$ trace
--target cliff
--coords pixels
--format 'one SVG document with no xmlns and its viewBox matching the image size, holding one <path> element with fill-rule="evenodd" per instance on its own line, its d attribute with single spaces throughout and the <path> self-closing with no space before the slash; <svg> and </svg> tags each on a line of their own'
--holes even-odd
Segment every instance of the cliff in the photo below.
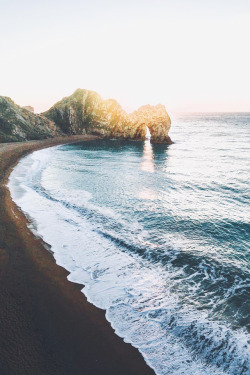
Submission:
<svg viewBox="0 0 250 375">
<path fill-rule="evenodd" d="M 48 138 L 52 137 L 56 135 L 62 134 L 61 130 L 51 121 L 44 116 L 32 113 L 31 111 L 21 107 L 14 103 L 10 98 L 1 96 L 0 99 L 0 142 L 10 142 L 30 140 L 36 140 Z"/>
<path fill-rule="evenodd" d="M 171 125 L 171 121 L 164 106 L 160 105 L 154 106 L 144 106 L 131 114 L 127 114 L 117 102 L 113 99 L 103 100 L 101 96 L 95 92 L 87 90 L 78 89 L 70 96 L 63 99 L 57 103 L 49 110 L 43 113 L 43 115 L 60 127 L 65 134 L 85 134 L 87 133 L 100 135 L 109 138 L 115 138 L 139 140 L 145 139 L 146 133 L 146 127 L 148 127 L 151 134 L 151 141 L 155 143 L 171 143 L 168 133 Z"/>
<path fill-rule="evenodd" d="M 99 135 L 106 138 L 112 138 L 136 140 L 144 140 L 146 136 L 147 126 L 151 134 L 151 142 L 156 143 L 172 143 L 168 135 L 169 130 L 171 125 L 171 121 L 165 108 L 163 105 L 151 106 L 149 105 L 141 107 L 136 111 L 128 115 L 122 108 L 117 101 L 112 99 L 104 100 L 100 95 L 93 91 L 78 89 L 71 96 L 64 98 L 47 111 L 41 114 L 34 114 L 32 106 L 22 107 L 16 105 L 9 97 L 0 97 L 0 142 L 7 142 L 44 139 L 58 135 L 75 135 L 88 134 Z"/>
<path fill-rule="evenodd" d="M 137 111 L 133 112 L 130 116 L 135 125 L 141 129 L 145 129 L 148 127 L 151 137 L 150 139 L 152 143 L 167 143 L 171 144 L 172 142 L 168 134 L 171 126 L 171 121 L 169 116 L 166 110 L 165 106 L 159 104 L 155 106 L 148 105 L 140 107 Z"/>
</svg>

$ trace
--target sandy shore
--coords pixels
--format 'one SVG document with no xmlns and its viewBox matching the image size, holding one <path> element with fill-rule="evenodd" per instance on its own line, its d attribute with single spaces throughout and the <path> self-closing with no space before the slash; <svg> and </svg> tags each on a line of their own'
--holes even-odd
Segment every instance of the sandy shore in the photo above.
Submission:
<svg viewBox="0 0 250 375">
<path fill-rule="evenodd" d="M 0 144 L 0 375 L 140 375 L 155 374 L 146 364 L 138 351 L 114 334 L 113 330 L 105 319 L 104 312 L 89 304 L 81 291 L 82 286 L 71 283 L 67 280 L 68 272 L 56 264 L 53 257 L 45 248 L 43 242 L 35 237 L 27 228 L 27 220 L 11 199 L 9 191 L 5 185 L 11 170 L 21 157 L 32 151 L 58 144 L 67 143 L 85 140 L 86 136 L 76 136 L 67 138 L 59 138 L 42 141 L 34 141 L 22 143 Z"/>
</svg>

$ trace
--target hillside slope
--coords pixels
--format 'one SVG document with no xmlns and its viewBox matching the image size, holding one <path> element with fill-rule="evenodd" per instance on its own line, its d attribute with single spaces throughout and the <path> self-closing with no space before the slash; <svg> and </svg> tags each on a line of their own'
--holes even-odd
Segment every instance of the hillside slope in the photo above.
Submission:
<svg viewBox="0 0 250 375">
<path fill-rule="evenodd" d="M 58 135 L 62 134 L 62 131 L 53 122 L 49 120 L 45 117 L 41 115 L 32 113 L 31 111 L 21 107 L 14 103 L 9 97 L 0 96 L 0 142 L 10 142 L 30 140 L 36 140 L 48 138 Z"/>
</svg>

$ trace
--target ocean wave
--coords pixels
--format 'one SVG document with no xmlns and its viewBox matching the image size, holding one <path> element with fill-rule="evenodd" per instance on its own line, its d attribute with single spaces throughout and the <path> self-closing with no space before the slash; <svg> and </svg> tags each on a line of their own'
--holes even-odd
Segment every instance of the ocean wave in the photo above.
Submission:
<svg viewBox="0 0 250 375">
<path fill-rule="evenodd" d="M 144 226 L 142 222 L 134 217 L 128 220 L 124 215 L 104 205 L 99 205 L 94 200 L 94 194 L 86 189 L 62 188 L 58 182 L 49 178 L 56 170 L 49 166 L 59 148 L 36 152 L 21 161 L 11 174 L 9 185 L 12 196 L 21 209 L 31 217 L 38 233 L 50 245 L 57 263 L 69 271 L 68 280 L 84 285 L 83 292 L 89 301 L 99 307 L 106 310 L 106 316 L 117 333 L 140 351 L 149 365 L 160 375 L 175 374 L 218 375 L 226 374 L 237 375 L 250 374 L 250 337 L 247 331 L 249 320 L 246 298 L 249 294 L 249 273 L 229 261 L 220 262 L 220 257 L 213 258 L 213 255 L 185 247 L 185 243 L 166 235 L 156 242 L 154 233 Z M 74 165 L 69 161 L 70 168 L 66 168 L 66 173 L 70 173 Z M 229 221 L 223 225 L 236 227 L 234 222 Z M 246 229 L 237 223 L 239 232 Z M 203 230 L 213 232 L 214 228 L 206 228 Z"/>
</svg>

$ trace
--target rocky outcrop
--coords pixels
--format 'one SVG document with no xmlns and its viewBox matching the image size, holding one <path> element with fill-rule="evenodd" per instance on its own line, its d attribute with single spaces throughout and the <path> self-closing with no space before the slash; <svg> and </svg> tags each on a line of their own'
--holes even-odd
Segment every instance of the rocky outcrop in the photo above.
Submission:
<svg viewBox="0 0 250 375">
<path fill-rule="evenodd" d="M 152 106 L 148 105 L 140 107 L 138 110 L 131 114 L 134 122 L 139 128 L 143 128 L 148 127 L 151 137 L 150 139 L 152 143 L 172 143 L 172 142 L 168 134 L 171 126 L 171 121 L 169 116 L 166 110 L 165 106 L 158 104 L 160 105 Z"/>
<path fill-rule="evenodd" d="M 64 98 L 53 106 L 51 109 L 41 114 L 34 114 L 34 110 L 31 106 L 21 107 L 15 104 L 10 98 L 4 97 L 0 97 L 0 142 L 6 142 L 42 139 L 52 137 L 58 135 L 70 135 L 93 134 L 108 138 L 112 138 L 136 140 L 144 140 L 146 136 L 147 126 L 151 134 L 151 142 L 156 143 L 171 143 L 168 133 L 171 125 L 171 121 L 164 106 L 162 105 L 152 106 L 148 105 L 140 108 L 131 114 L 127 114 L 122 108 L 117 101 L 112 99 L 104 100 L 100 95 L 93 91 L 78 89 L 71 96 Z"/>
<path fill-rule="evenodd" d="M 171 123 L 171 121 L 164 106 L 160 105 L 154 106 L 144 106 L 131 114 L 127 114 L 117 102 L 113 99 L 103 100 L 101 96 L 95 92 L 87 90 L 77 89 L 74 94 L 63 99 L 57 103 L 48 111 L 42 114 L 52 121 L 58 126 L 67 134 L 85 134 L 87 133 L 100 135 L 109 138 L 115 138 L 139 140 L 145 139 L 147 126 L 151 134 L 151 141 L 156 143 L 159 142 L 171 143 L 168 133 Z"/>
<path fill-rule="evenodd" d="M 9 142 L 31 140 L 37 140 L 52 137 L 56 135 L 62 134 L 61 130 L 51 121 L 45 117 L 41 115 L 37 115 L 33 113 L 28 110 L 17 105 L 8 97 L 0 97 L 0 142 Z"/>
<path fill-rule="evenodd" d="M 87 90 L 77 89 L 74 94 L 61 100 L 61 101 L 57 103 L 48 111 L 43 113 L 44 116 L 53 121 L 67 134 L 82 134 L 89 133 L 103 136 L 109 138 L 140 139 L 144 139 L 144 134 L 138 129 L 127 114 L 117 102 L 111 99 L 107 100 L 103 100 L 101 96 L 95 92 Z"/>
</svg>

